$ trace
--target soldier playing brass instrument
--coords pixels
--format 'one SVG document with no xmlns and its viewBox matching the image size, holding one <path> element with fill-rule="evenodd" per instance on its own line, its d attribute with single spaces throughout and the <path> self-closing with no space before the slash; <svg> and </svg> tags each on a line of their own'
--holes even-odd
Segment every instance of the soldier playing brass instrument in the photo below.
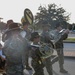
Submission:
<svg viewBox="0 0 75 75">
<path fill-rule="evenodd" d="M 26 31 L 22 30 L 21 27 L 24 26 L 26 28 L 28 28 L 28 25 L 31 24 L 32 24 L 33 20 L 32 14 L 30 10 L 29 9 L 25 9 L 24 16 L 22 22 L 22 24 L 14 23 L 9 24 L 8 29 L 6 32 L 6 34 L 10 34 L 6 36 L 8 37 L 6 38 L 4 38 L 5 43 L 4 41 L 4 43 L 3 52 L 6 57 L 6 61 L 7 59 L 6 64 L 7 62 L 6 69 L 6 74 L 9 75 L 24 75 L 23 70 L 26 69 L 30 70 L 31 69 L 28 63 L 28 58 L 29 50 L 28 49 L 29 43 L 27 39 L 28 37 L 27 38 L 24 36 L 28 35 L 26 33 Z"/>
<path fill-rule="evenodd" d="M 34 71 L 35 71 L 33 75 L 44 75 L 44 72 L 43 67 L 44 67 L 41 57 L 42 55 L 39 49 L 40 43 L 39 45 L 40 39 L 40 37 L 38 33 L 37 32 L 33 32 L 31 35 L 31 38 L 30 39 L 32 42 L 30 49 L 31 49 L 31 59 L 32 57 L 31 66 L 33 67 Z"/>
<path fill-rule="evenodd" d="M 29 24 L 30 26 L 33 22 L 33 15 L 31 11 L 27 8 L 24 10 L 24 15 L 21 19 L 22 27 L 23 27 L 23 31 L 21 33 L 22 36 L 28 40 L 28 44 L 29 43 L 30 35 L 31 35 L 31 31 L 29 29 Z M 25 62 L 27 71 L 28 70 L 32 70 L 32 69 L 29 65 L 28 61 L 29 57 L 29 54 L 30 50 L 28 48 L 25 53 L 26 55 L 26 61 Z"/>
<path fill-rule="evenodd" d="M 41 34 L 41 41 L 45 43 L 50 44 L 50 47 L 53 48 L 54 46 L 52 42 L 51 41 L 51 37 L 50 39 L 49 32 L 48 31 L 50 26 L 48 25 L 46 21 L 44 21 L 43 24 L 43 32 Z M 48 57 L 44 62 L 44 64 L 46 68 L 49 75 L 53 75 L 52 65 L 51 61 L 51 57 Z"/>
<path fill-rule="evenodd" d="M 22 30 L 21 35 L 24 37 L 22 38 L 26 38 L 29 44 L 29 40 L 31 33 L 30 31 L 29 33 L 28 25 L 29 27 L 29 23 L 25 21 L 27 20 L 24 19 L 24 17 L 22 17 L 21 22 L 23 26 L 23 32 Z M 29 57 L 29 51 L 31 50 L 27 49 L 25 53 L 26 55 L 26 62 L 25 60 L 26 68 L 27 70 L 31 70 L 31 66 L 30 68 L 28 61 Z"/>
<path fill-rule="evenodd" d="M 43 62 L 53 54 L 53 48 L 50 47 L 49 44 L 43 42 L 43 44 L 40 40 L 40 37 L 38 33 L 37 32 L 33 32 L 31 35 L 31 42 L 32 40 L 31 46 L 31 50 L 32 64 L 33 69 L 34 67 L 35 73 L 34 75 L 43 75 L 43 68 L 45 64 L 44 63 L 46 62 Z M 47 60 L 47 62 L 48 62 L 48 61 Z M 50 65 L 49 64 L 49 66 L 50 66 Z"/>
<path fill-rule="evenodd" d="M 50 34 L 52 37 L 53 40 L 54 38 L 54 42 L 57 53 L 58 57 L 59 64 L 60 72 L 62 73 L 66 73 L 69 72 L 65 70 L 63 66 L 64 62 L 64 58 L 63 49 L 63 40 L 64 40 L 68 37 L 69 29 L 63 30 L 62 31 L 62 27 L 60 23 L 58 23 L 57 25 L 56 23 L 55 30 L 52 30 L 50 33 Z"/>
</svg>

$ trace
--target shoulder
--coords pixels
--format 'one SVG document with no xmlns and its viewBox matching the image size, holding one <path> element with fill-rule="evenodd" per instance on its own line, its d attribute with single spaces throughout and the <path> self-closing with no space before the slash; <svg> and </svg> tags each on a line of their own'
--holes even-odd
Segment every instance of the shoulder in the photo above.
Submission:
<svg viewBox="0 0 75 75">
<path fill-rule="evenodd" d="M 20 34 L 24 39 L 26 35 L 26 30 L 25 32 L 24 30 L 20 32 Z"/>
<path fill-rule="evenodd" d="M 40 34 L 43 35 L 45 35 L 49 32 L 44 31 Z"/>
<path fill-rule="evenodd" d="M 39 45 L 34 45 L 36 44 L 31 43 L 31 49 L 34 50 L 39 49 Z"/>
</svg>

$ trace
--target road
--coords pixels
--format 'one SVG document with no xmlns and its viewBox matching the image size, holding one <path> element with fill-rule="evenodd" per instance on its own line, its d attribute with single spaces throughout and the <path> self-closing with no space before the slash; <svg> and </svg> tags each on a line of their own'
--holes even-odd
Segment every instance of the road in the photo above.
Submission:
<svg viewBox="0 0 75 75">
<path fill-rule="evenodd" d="M 75 38 L 75 32 L 74 34 L 70 33 L 69 32 L 68 37 L 70 37 Z"/>
<path fill-rule="evenodd" d="M 64 43 L 64 50 L 71 51 L 75 51 L 75 43 Z"/>
<path fill-rule="evenodd" d="M 68 71 L 68 74 L 63 74 L 59 72 L 59 65 L 57 61 L 54 65 L 53 63 L 53 71 L 54 75 L 75 75 L 75 58 L 65 58 L 64 64 L 64 68 Z M 44 74 L 47 75 L 49 74 Z"/>
<path fill-rule="evenodd" d="M 65 73 L 63 74 L 59 72 L 59 66 L 58 62 L 55 62 L 53 65 L 53 75 L 75 75 L 75 58 L 64 58 L 64 67 L 68 72 L 69 73 Z M 30 75 L 31 75 L 32 72 L 30 70 L 29 72 L 25 70 L 25 72 L 24 70 L 25 75 L 29 75 L 30 72 Z M 44 74 L 47 75 L 48 75 L 47 70 L 46 72 L 46 68 L 44 68 Z"/>
</svg>

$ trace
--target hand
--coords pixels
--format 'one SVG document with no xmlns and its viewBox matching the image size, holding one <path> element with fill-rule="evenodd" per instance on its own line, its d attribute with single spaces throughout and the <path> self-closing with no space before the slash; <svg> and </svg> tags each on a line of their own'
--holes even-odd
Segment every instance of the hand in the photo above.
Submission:
<svg viewBox="0 0 75 75">
<path fill-rule="evenodd" d="M 45 58 L 42 58 L 40 59 L 44 62 L 46 59 Z"/>
<path fill-rule="evenodd" d="M 2 61 L 7 60 L 4 58 L 2 58 Z"/>
<path fill-rule="evenodd" d="M 66 33 L 68 34 L 69 33 L 69 29 L 67 29 L 63 32 Z"/>
</svg>

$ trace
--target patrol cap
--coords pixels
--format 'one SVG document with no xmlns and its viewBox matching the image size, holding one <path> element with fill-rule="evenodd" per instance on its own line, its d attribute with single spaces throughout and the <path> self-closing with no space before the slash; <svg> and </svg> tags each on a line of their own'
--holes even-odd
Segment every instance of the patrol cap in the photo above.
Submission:
<svg viewBox="0 0 75 75">
<path fill-rule="evenodd" d="M 8 25 L 14 22 L 13 21 L 12 19 L 11 19 L 7 21 L 6 27 L 10 26 Z"/>
<path fill-rule="evenodd" d="M 50 27 L 50 26 L 47 21 L 42 22 L 43 26 L 42 24 L 42 27 Z"/>
<path fill-rule="evenodd" d="M 21 29 L 19 25 L 19 23 L 11 23 L 9 26 L 7 31 L 5 32 L 8 33 L 8 32 L 13 30 L 17 30 Z"/>
<path fill-rule="evenodd" d="M 39 32 L 33 32 L 31 35 L 30 41 L 33 41 L 35 37 L 36 38 L 41 36 L 37 33 Z"/>
<path fill-rule="evenodd" d="M 55 27 L 55 28 L 62 27 L 62 24 L 60 22 L 56 24 Z"/>
</svg>

